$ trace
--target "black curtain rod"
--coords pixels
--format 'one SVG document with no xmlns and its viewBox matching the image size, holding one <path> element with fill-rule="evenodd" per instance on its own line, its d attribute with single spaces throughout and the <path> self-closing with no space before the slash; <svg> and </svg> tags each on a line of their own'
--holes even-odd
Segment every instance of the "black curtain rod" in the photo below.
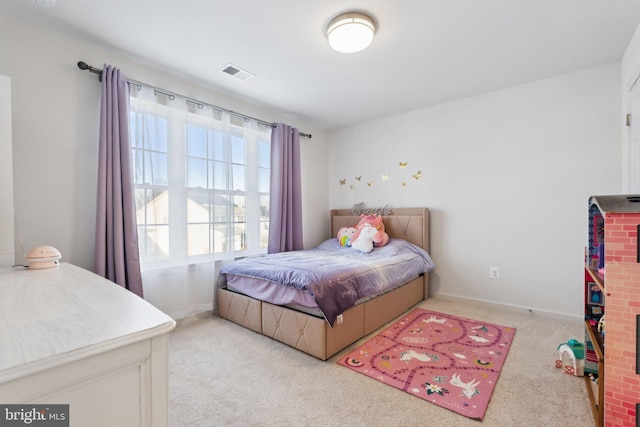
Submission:
<svg viewBox="0 0 640 427">
<path fill-rule="evenodd" d="M 164 89 L 158 88 L 148 84 L 129 79 L 127 79 L 128 83 L 135 85 L 140 90 L 142 86 L 148 87 L 170 96 L 178 96 L 185 99 L 186 101 L 194 103 L 199 106 L 206 105 L 214 109 L 225 112 L 246 119 L 255 121 L 269 127 L 275 127 L 275 124 L 268 122 L 249 116 L 204 102 L 191 99 L 185 96 L 178 94 L 164 92 Z M 99 75 L 101 79 L 103 73 L 102 69 L 91 66 L 82 61 L 78 61 L 77 65 L 79 69 L 88 71 L 95 74 Z M 307 133 L 299 132 L 299 136 L 311 139 L 312 135 Z"/>
</svg>

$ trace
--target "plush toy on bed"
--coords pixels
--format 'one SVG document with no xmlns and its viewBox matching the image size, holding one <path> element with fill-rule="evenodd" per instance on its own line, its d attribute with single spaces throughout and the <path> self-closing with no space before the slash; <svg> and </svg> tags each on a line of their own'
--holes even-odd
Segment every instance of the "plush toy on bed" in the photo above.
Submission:
<svg viewBox="0 0 640 427">
<path fill-rule="evenodd" d="M 357 236 L 351 243 L 351 247 L 364 253 L 369 253 L 373 250 L 374 244 L 374 237 L 377 235 L 378 231 L 377 229 L 369 224 L 366 224 L 361 227 Z"/>
<path fill-rule="evenodd" d="M 369 225 L 375 228 L 377 232 L 373 240 L 374 246 L 379 247 L 386 245 L 388 243 L 389 237 L 385 230 L 384 224 L 381 216 L 377 214 L 371 214 L 369 215 L 361 214 L 361 219 L 356 228 L 360 230 L 364 225 Z"/>
<path fill-rule="evenodd" d="M 343 227 L 338 230 L 337 236 L 340 246 L 346 247 L 350 247 L 353 241 L 356 237 L 359 231 L 356 227 Z"/>
</svg>

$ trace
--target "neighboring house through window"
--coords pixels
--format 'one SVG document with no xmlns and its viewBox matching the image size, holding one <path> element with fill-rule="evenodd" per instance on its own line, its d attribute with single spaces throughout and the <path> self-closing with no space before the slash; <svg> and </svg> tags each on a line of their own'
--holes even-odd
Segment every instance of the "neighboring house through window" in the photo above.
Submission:
<svg viewBox="0 0 640 427">
<path fill-rule="evenodd" d="M 255 122 L 185 100 L 171 99 L 159 92 L 144 96 L 133 89 L 131 97 L 130 127 L 133 158 L 140 254 L 143 269 L 161 268 L 224 259 L 229 259 L 266 252 L 268 237 L 269 206 L 270 128 Z"/>
</svg>

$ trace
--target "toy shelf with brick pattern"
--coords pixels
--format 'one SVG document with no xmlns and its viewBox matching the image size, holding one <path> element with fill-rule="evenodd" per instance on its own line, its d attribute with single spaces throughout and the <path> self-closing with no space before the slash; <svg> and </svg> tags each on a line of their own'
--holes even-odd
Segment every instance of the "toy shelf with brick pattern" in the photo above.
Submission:
<svg viewBox="0 0 640 427">
<path fill-rule="evenodd" d="M 589 396 L 597 426 L 624 426 L 635 427 L 640 419 L 637 414 L 640 403 L 640 383 L 638 329 L 640 322 L 640 245 L 638 238 L 640 227 L 640 195 L 613 195 L 609 196 L 592 196 L 589 200 L 589 237 L 585 255 L 585 359 L 584 373 Z"/>
</svg>

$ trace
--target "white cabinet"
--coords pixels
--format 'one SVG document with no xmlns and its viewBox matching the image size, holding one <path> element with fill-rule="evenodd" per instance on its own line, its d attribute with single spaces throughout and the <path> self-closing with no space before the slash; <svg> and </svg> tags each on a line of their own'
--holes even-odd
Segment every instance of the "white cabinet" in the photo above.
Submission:
<svg viewBox="0 0 640 427">
<path fill-rule="evenodd" d="M 42 404 L 69 404 L 70 426 L 143 426 L 168 427 L 168 334 L 176 325 L 172 319 L 145 301 L 119 286 L 90 272 L 67 263 L 61 263 L 60 267 L 42 270 L 14 269 L 0 269 L 0 403 L 5 404 L 19 403 Z"/>
</svg>

